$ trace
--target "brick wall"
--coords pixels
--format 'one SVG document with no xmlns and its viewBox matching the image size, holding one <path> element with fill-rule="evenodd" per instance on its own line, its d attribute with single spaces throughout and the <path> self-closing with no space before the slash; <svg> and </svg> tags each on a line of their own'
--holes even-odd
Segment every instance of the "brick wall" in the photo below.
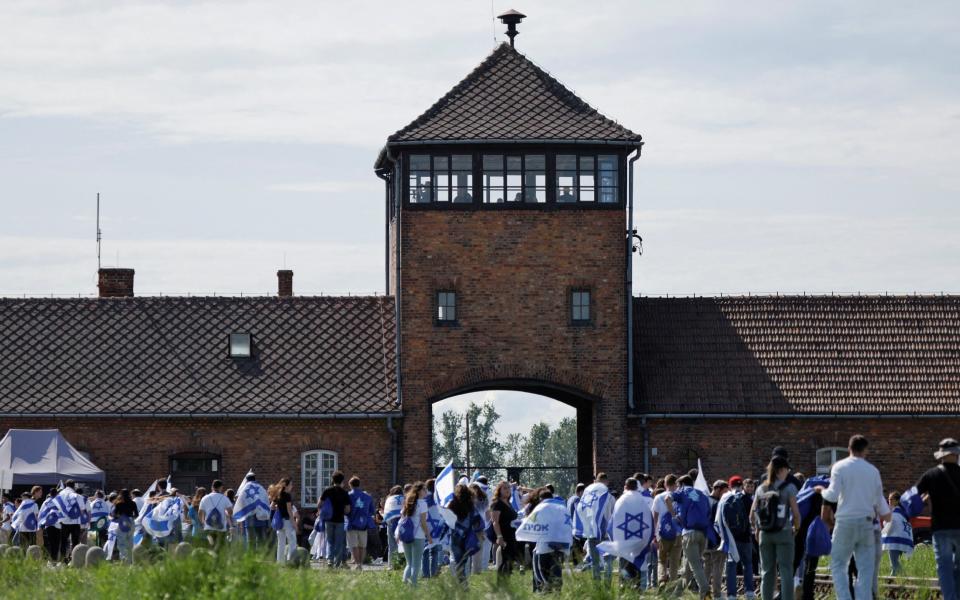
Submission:
<svg viewBox="0 0 960 600">
<path fill-rule="evenodd" d="M 650 456 L 650 468 L 655 477 L 687 471 L 689 457 L 701 456 L 705 473 L 710 481 L 736 474 L 756 476 L 762 473 L 775 446 L 783 446 L 789 451 L 792 467 L 806 474 L 816 474 L 816 449 L 830 447 L 846 447 L 850 436 L 859 433 L 865 435 L 870 442 L 868 459 L 880 469 L 885 490 L 904 490 L 915 483 L 922 472 L 936 464 L 932 455 L 939 440 L 945 437 L 960 437 L 960 417 L 953 419 L 797 419 L 790 420 L 732 419 L 662 419 L 649 421 L 649 447 L 658 449 L 658 456 Z M 643 447 L 641 421 L 632 418 L 627 424 L 631 447 L 637 470 L 643 467 Z"/>
<path fill-rule="evenodd" d="M 15 419 L 0 419 L 0 432 L 12 428 L 58 428 L 68 441 L 79 450 L 89 453 L 91 460 L 105 471 L 108 489 L 146 487 L 154 480 L 169 474 L 169 456 L 175 453 L 201 451 L 221 454 L 221 478 L 227 487 L 236 487 L 252 466 L 260 481 L 266 483 L 274 482 L 285 476 L 293 478 L 295 501 L 299 503 L 301 492 L 301 453 L 310 450 L 330 450 L 338 453 L 339 467 L 349 476 L 357 473 L 370 495 L 381 497 L 391 484 L 390 439 L 385 419 L 329 420 L 216 419 L 130 419 L 86 418 Z"/>
<path fill-rule="evenodd" d="M 603 469 L 617 475 L 624 471 L 625 438 L 621 429 L 625 418 L 626 330 L 624 274 L 625 212 L 618 210 L 492 211 L 408 210 L 402 211 L 402 338 L 401 343 L 404 427 L 401 477 L 415 478 L 431 472 L 430 401 L 455 389 L 477 388 L 492 380 L 529 380 L 558 384 L 593 398 L 593 463 L 587 470 Z M 587 327 L 570 326 L 569 289 L 583 286 L 592 290 L 594 323 Z M 435 326 L 435 292 L 440 289 L 457 291 L 458 326 L 448 327 Z"/>
</svg>

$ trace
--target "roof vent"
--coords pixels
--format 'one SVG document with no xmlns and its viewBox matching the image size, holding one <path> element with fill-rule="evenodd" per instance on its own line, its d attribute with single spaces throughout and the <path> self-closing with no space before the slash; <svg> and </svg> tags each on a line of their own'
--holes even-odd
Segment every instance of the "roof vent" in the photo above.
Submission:
<svg viewBox="0 0 960 600">
<path fill-rule="evenodd" d="M 517 34 L 518 36 L 517 25 L 527 16 L 513 9 L 511 9 L 496 17 L 499 19 L 508 27 L 506 34 L 509 38 L 511 47 L 514 47 L 514 39 Z"/>
</svg>

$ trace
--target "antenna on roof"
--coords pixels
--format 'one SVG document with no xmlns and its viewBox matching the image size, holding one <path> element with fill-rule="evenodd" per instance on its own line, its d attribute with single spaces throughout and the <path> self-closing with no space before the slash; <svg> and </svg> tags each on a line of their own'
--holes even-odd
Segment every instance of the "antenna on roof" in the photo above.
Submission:
<svg viewBox="0 0 960 600">
<path fill-rule="evenodd" d="M 506 34 L 509 38 L 511 47 L 514 47 L 514 39 L 517 34 L 518 36 L 517 25 L 527 16 L 513 9 L 510 9 L 497 17 L 508 27 Z"/>
<path fill-rule="evenodd" d="M 98 191 L 97 195 L 96 212 L 96 236 L 97 248 L 98 270 L 101 268 L 101 245 L 102 233 L 100 227 L 100 195 Z"/>
</svg>

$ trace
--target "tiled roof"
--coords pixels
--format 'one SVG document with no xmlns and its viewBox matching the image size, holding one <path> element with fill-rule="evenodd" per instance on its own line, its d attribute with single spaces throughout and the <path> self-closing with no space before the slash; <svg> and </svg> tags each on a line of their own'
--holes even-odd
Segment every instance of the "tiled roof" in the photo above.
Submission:
<svg viewBox="0 0 960 600">
<path fill-rule="evenodd" d="M 488 141 L 492 140 L 543 141 L 557 141 L 562 140 L 640 142 L 641 136 L 604 116 L 508 44 L 503 43 L 471 73 L 417 119 L 388 138 L 388 142 L 423 141 Z"/>
<path fill-rule="evenodd" d="M 889 296 L 680 298 L 676 299 L 634 298 L 635 318 L 636 412 L 648 414 L 678 413 L 937 414 L 960 414 L 960 296 Z"/>
<path fill-rule="evenodd" d="M 202 298 L 143 298 L 78 300 L 0 299 L 0 413 L 257 414 L 379 413 L 396 411 L 394 303 L 392 297 Z M 254 348 L 252 359 L 231 359 L 228 355 L 228 334 L 232 332 L 251 332 Z"/>
</svg>

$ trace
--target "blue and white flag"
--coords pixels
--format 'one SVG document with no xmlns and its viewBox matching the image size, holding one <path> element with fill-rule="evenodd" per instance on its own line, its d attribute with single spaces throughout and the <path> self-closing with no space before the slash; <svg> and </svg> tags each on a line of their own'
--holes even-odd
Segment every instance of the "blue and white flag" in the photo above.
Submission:
<svg viewBox="0 0 960 600">
<path fill-rule="evenodd" d="M 701 460 L 698 457 L 698 474 L 693 486 L 696 489 L 709 496 L 711 492 L 710 487 L 706 479 L 703 469 Z"/>
<path fill-rule="evenodd" d="M 740 558 L 735 538 L 724 515 L 725 511 L 725 505 L 734 498 L 738 494 L 743 495 L 742 490 L 734 492 L 730 492 L 722 496 L 718 503 L 714 524 L 715 530 L 719 532 L 720 543 L 718 550 L 728 555 L 728 560 L 736 563 L 740 561 Z"/>
<path fill-rule="evenodd" d="M 86 504 L 83 498 L 70 488 L 63 488 L 54 499 L 60 513 L 60 520 L 72 520 L 80 522 L 83 520 L 86 513 Z"/>
<path fill-rule="evenodd" d="M 134 527 L 133 520 L 128 517 L 122 517 L 118 519 L 112 519 L 107 530 L 107 541 L 104 546 L 105 560 L 111 560 L 113 555 L 114 549 L 116 547 L 117 539 L 119 533 L 128 533 Z"/>
<path fill-rule="evenodd" d="M 434 500 L 439 506 L 447 507 L 454 496 L 455 484 L 453 462 L 451 461 L 441 472 L 435 480 L 434 489 Z"/>
<path fill-rule="evenodd" d="M 404 499 L 403 495 L 399 494 L 387 497 L 384 503 L 384 511 L 383 518 L 386 523 L 400 518 Z"/>
<path fill-rule="evenodd" d="M 245 481 L 240 487 L 237 493 L 233 511 L 233 517 L 238 522 L 244 522 L 247 518 L 252 516 L 256 519 L 262 521 L 270 519 L 270 511 L 267 492 L 260 484 L 255 481 Z"/>
<path fill-rule="evenodd" d="M 111 513 L 111 508 L 108 502 L 101 498 L 94 497 L 89 503 L 88 507 L 91 529 L 98 531 L 108 528 L 108 518 Z"/>
<path fill-rule="evenodd" d="M 902 494 L 899 503 L 899 507 L 901 507 L 907 519 L 911 519 L 921 514 L 924 509 L 924 501 L 916 486 L 913 486 Z"/>
<path fill-rule="evenodd" d="M 135 520 L 135 527 L 133 541 L 134 546 L 138 545 L 143 541 L 145 536 L 144 534 L 143 521 L 148 518 L 158 505 L 153 502 L 147 501 L 144 504 L 140 512 Z"/>
<path fill-rule="evenodd" d="M 540 502 L 534 509 L 531 514 L 525 517 L 516 531 L 516 539 L 523 542 L 546 543 L 556 550 L 567 550 L 572 543 L 573 535 L 572 520 L 562 499 L 550 498 Z"/>
<path fill-rule="evenodd" d="M 24 499 L 13 513 L 11 524 L 14 530 L 20 532 L 33 532 L 37 531 L 39 522 L 38 518 L 39 512 L 39 507 L 33 499 Z"/>
<path fill-rule="evenodd" d="M 607 486 L 599 482 L 594 482 L 585 489 L 580 501 L 577 505 L 574 513 L 573 526 L 575 536 L 590 539 L 601 539 L 608 530 L 608 525 L 614 506 Z"/>
<path fill-rule="evenodd" d="M 140 523 L 145 533 L 150 535 L 155 538 L 164 538 L 174 533 L 175 522 L 182 516 L 182 500 L 177 497 L 168 497 L 162 501 L 151 511 L 142 518 Z"/>
<path fill-rule="evenodd" d="M 906 511 L 902 505 L 898 505 L 893 511 L 890 520 L 884 524 L 881 534 L 882 551 L 898 550 L 907 555 L 913 554 L 914 545 L 913 532 Z"/>
<path fill-rule="evenodd" d="M 510 505 L 518 514 L 522 512 L 524 506 L 522 501 L 522 497 L 519 490 L 519 486 L 516 484 L 511 484 L 511 490 Z"/>
<path fill-rule="evenodd" d="M 819 475 L 808 478 L 804 483 L 801 490 L 799 490 L 797 498 L 798 507 L 801 515 L 801 520 L 805 520 L 811 508 L 813 497 L 817 494 L 816 489 L 818 487 L 828 488 L 829 484 L 829 477 L 824 475 Z"/>
<path fill-rule="evenodd" d="M 597 547 L 600 552 L 625 559 L 639 569 L 643 569 L 648 559 L 654 535 L 652 501 L 639 491 L 625 491 L 615 504 L 608 531 L 609 541 L 600 542 Z"/>
<path fill-rule="evenodd" d="M 173 488 L 171 479 L 171 475 L 168 474 L 168 475 L 165 482 L 165 491 L 168 493 L 172 493 Z"/>
<path fill-rule="evenodd" d="M 42 503 L 38 517 L 39 523 L 41 527 L 54 527 L 58 525 L 61 516 L 58 504 L 55 502 L 56 498 L 48 498 Z"/>
</svg>

